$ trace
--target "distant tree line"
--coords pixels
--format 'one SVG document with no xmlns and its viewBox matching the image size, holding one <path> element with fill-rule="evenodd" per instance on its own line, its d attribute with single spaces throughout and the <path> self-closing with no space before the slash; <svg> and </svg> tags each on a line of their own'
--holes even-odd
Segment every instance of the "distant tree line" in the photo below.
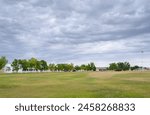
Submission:
<svg viewBox="0 0 150 115">
<path fill-rule="evenodd" d="M 54 72 L 55 71 L 62 71 L 66 72 L 77 71 L 96 71 L 96 67 L 94 63 L 92 62 L 88 64 L 83 64 L 79 66 L 80 65 L 75 65 L 71 63 L 69 64 L 65 63 L 61 64 L 55 64 L 53 63 L 49 64 L 44 60 L 39 60 L 35 58 L 30 58 L 32 59 L 14 59 L 11 65 L 13 69 L 13 71 L 14 71 L 18 72 L 21 68 L 23 72 L 24 71 L 45 71 L 49 70 Z M 131 67 L 129 62 L 119 62 L 117 63 L 111 63 L 107 69 L 109 70 L 118 71 L 124 71 L 133 70 L 137 70 L 143 67 L 135 66 Z M 8 62 L 9 61 L 5 58 L 7 57 L 2 56 L 1 58 L 0 56 L 0 70 L 5 67 L 5 66 Z"/>
<path fill-rule="evenodd" d="M 44 60 L 37 60 L 36 58 L 32 58 L 28 60 L 24 59 L 23 60 L 21 59 L 14 59 L 11 65 L 13 67 L 13 71 L 14 71 L 18 72 L 20 68 L 21 69 L 24 71 L 48 71 L 46 70 L 55 71 L 63 71 L 65 72 L 78 71 L 82 70 L 87 71 L 96 71 L 96 67 L 94 63 L 92 62 L 86 65 L 84 64 L 80 66 L 76 65 L 75 67 L 74 64 L 70 63 L 72 64 L 63 63 L 65 64 L 49 64 Z"/>
<path fill-rule="evenodd" d="M 108 70 L 120 71 L 124 71 L 133 70 L 131 71 L 136 70 L 137 70 L 143 67 L 136 66 L 138 65 L 131 67 L 131 66 L 129 62 L 119 62 L 117 63 L 111 63 L 108 68 Z"/>
<path fill-rule="evenodd" d="M 13 71 L 19 71 L 19 69 L 22 69 L 24 71 L 34 71 L 32 70 L 37 71 L 39 71 L 37 70 L 42 71 L 48 70 L 48 66 L 46 61 L 44 60 L 37 60 L 36 58 L 32 58 L 28 60 L 24 59 L 14 59 L 11 65 L 13 67 Z"/>
<path fill-rule="evenodd" d="M 77 65 L 73 66 L 75 65 L 71 63 L 72 64 L 49 64 L 49 69 L 52 71 L 83 71 L 81 70 L 86 71 L 96 71 L 96 67 L 94 63 L 92 62 L 90 63 L 86 65 L 87 64 L 82 64 L 81 66 Z"/>
<path fill-rule="evenodd" d="M 111 63 L 109 66 L 109 70 L 121 71 L 125 71 L 130 70 L 130 66 L 129 62 L 119 62 L 117 63 Z"/>
</svg>

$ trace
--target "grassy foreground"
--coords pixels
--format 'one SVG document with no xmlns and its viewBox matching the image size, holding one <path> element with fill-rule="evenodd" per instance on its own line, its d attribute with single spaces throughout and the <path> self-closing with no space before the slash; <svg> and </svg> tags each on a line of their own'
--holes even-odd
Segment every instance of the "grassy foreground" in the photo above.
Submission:
<svg viewBox="0 0 150 115">
<path fill-rule="evenodd" d="M 20 97 L 22 98 L 31 97 L 35 98 L 38 97 L 42 97 L 46 98 L 51 97 L 55 98 L 59 97 L 64 98 L 70 97 L 68 98 L 86 97 L 84 98 L 89 97 L 97 98 L 101 97 L 105 98 L 107 97 L 111 98 L 116 97 L 122 97 L 126 98 L 131 97 L 149 97 L 150 99 L 150 72 L 82 72 L 68 73 L 62 72 L 64 73 L 39 73 L 17 74 L 4 74 L 0 73 L 0 97 L 12 97 L 16 98 Z"/>
</svg>

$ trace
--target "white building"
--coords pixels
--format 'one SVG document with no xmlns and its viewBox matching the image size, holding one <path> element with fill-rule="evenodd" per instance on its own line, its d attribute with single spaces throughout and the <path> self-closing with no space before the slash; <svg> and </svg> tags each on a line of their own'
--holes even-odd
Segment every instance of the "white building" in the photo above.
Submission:
<svg viewBox="0 0 150 115">
<path fill-rule="evenodd" d="M 13 71 L 13 66 L 12 68 L 11 64 L 6 64 L 4 68 L 3 69 L 4 73 L 12 73 L 16 71 Z M 20 69 L 19 68 L 18 73 L 22 73 L 23 71 L 24 70 Z"/>
<path fill-rule="evenodd" d="M 96 67 L 96 71 L 107 71 L 107 67 Z"/>
<path fill-rule="evenodd" d="M 3 67 L 4 73 L 12 73 L 13 72 L 13 68 L 12 68 L 11 64 L 6 64 L 4 68 Z"/>
</svg>

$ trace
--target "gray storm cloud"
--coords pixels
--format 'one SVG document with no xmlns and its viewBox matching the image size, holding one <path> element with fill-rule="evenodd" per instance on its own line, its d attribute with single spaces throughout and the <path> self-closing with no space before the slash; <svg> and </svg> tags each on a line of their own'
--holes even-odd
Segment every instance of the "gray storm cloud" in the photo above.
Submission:
<svg viewBox="0 0 150 115">
<path fill-rule="evenodd" d="M 93 61 L 99 66 L 106 66 L 110 63 L 116 61 L 129 61 L 133 64 L 141 64 L 140 60 L 143 59 L 144 61 L 143 66 L 150 66 L 150 52 L 149 48 L 150 44 L 150 4 L 149 0 L 0 0 L 0 55 L 7 56 L 10 61 L 15 58 L 29 58 L 34 57 L 47 60 L 49 62 L 61 63 L 66 62 L 72 62 L 78 64 L 85 63 Z M 139 53 L 144 50 L 144 54 Z"/>
</svg>

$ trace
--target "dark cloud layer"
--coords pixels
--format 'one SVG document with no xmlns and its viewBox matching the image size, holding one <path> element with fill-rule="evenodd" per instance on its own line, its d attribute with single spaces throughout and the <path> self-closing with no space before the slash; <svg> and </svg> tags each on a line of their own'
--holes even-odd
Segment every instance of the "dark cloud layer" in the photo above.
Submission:
<svg viewBox="0 0 150 115">
<path fill-rule="evenodd" d="M 28 58 L 35 57 L 40 59 L 44 59 L 50 62 L 60 63 L 65 62 L 73 62 L 78 64 L 85 63 L 90 61 L 94 61 L 99 66 L 105 66 L 109 63 L 115 61 L 129 61 L 133 64 L 138 63 L 140 66 L 143 59 L 143 65 L 150 66 L 150 52 L 149 48 L 150 42 L 150 4 L 149 0 L 0 0 L 0 55 L 5 55 L 11 60 L 15 58 Z M 144 54 L 139 53 L 144 50 Z"/>
</svg>

